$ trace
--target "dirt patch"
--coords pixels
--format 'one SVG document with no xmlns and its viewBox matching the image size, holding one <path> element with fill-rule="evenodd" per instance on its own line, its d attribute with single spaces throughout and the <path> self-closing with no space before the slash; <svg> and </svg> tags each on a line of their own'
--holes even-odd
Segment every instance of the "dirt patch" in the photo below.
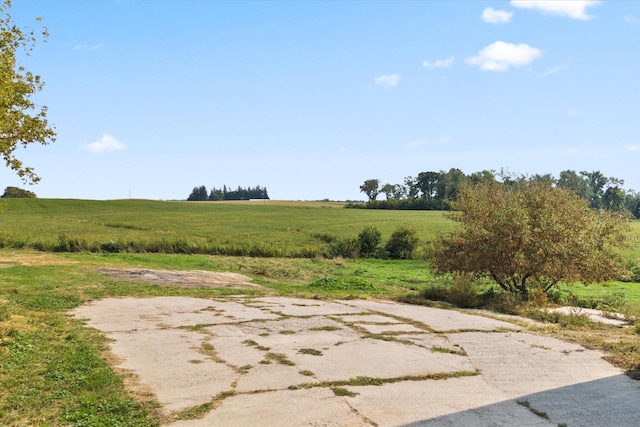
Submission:
<svg viewBox="0 0 640 427">
<path fill-rule="evenodd" d="M 25 251 L 15 252 L 8 252 L 2 251 L 0 254 L 0 268 L 9 268 L 18 265 L 29 266 L 52 265 L 68 265 L 77 264 L 78 262 L 62 258 L 53 254 L 46 253 Z"/>
<path fill-rule="evenodd" d="M 163 285 L 174 286 L 218 288 L 241 289 L 255 289 L 260 288 L 262 286 L 252 283 L 250 278 L 241 274 L 225 272 L 197 271 L 180 271 L 137 269 L 102 269 L 98 272 L 109 275 L 114 276 L 120 279 L 135 281 L 145 281 Z"/>
</svg>

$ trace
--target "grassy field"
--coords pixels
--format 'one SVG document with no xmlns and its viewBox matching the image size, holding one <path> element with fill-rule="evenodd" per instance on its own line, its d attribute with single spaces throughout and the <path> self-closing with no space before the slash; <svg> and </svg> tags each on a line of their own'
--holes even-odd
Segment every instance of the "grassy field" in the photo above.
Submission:
<svg viewBox="0 0 640 427">
<path fill-rule="evenodd" d="M 396 299 L 414 298 L 428 286 L 440 281 L 422 260 L 337 259 L 293 256 L 323 250 L 326 240 L 318 236 L 354 237 L 367 225 L 378 226 L 385 241 L 397 226 L 415 226 L 425 243 L 437 232 L 451 230 L 455 225 L 440 212 L 344 210 L 339 204 L 290 202 L 204 203 L 163 202 L 135 200 L 103 201 L 8 199 L 1 201 L 0 243 L 6 248 L 0 250 L 0 426 L 42 425 L 47 426 L 157 426 L 161 420 L 154 414 L 155 402 L 128 394 L 123 378 L 109 368 L 105 339 L 68 317 L 67 311 L 92 299 L 126 296 L 180 295 L 202 297 L 225 296 L 230 290 L 175 287 L 123 280 L 99 273 L 98 269 L 132 267 L 153 269 L 229 271 L 247 274 L 265 286 L 264 290 L 233 291 L 234 293 L 302 296 L 316 298 L 374 297 Z M 609 352 L 611 361 L 626 369 L 640 369 L 640 337 L 634 328 L 620 329 L 585 324 L 581 319 L 560 319 L 538 330 Z M 263 257 L 99 251 L 103 244 L 113 242 L 175 242 L 179 240 L 187 245 L 236 246 L 240 248 L 270 247 L 289 257 Z M 640 284 L 615 282 L 596 286 L 573 285 L 569 290 L 579 297 L 640 304 Z M 63 239 L 95 245 L 96 252 L 52 252 Z M 635 222 L 632 227 L 633 246 L 624 254 L 629 260 L 640 261 L 640 226 Z"/>
<path fill-rule="evenodd" d="M 382 211 L 342 209 L 342 205 L 333 203 L 293 202 L 171 202 L 136 200 L 98 201 L 33 199 L 3 199 L 0 204 L 3 212 L 0 227 L 0 247 L 47 249 L 82 249 L 94 251 L 127 251 L 299 257 L 313 257 L 321 253 L 327 237 L 355 237 L 367 225 L 376 225 L 386 240 L 398 225 L 414 226 L 427 241 L 437 230 L 449 230 L 453 225 L 439 212 L 413 211 Z"/>
</svg>

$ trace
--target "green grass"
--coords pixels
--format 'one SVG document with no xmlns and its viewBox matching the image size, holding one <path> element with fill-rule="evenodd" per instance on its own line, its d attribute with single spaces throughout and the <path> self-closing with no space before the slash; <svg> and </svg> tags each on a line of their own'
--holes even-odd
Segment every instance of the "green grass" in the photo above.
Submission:
<svg viewBox="0 0 640 427">
<path fill-rule="evenodd" d="M 3 212 L 0 227 L 0 247 L 54 250 L 87 250 L 97 252 L 148 252 L 193 253 L 287 257 L 312 257 L 323 253 L 327 238 L 355 237 L 367 225 L 374 225 L 380 229 L 384 240 L 388 238 L 397 226 L 403 225 L 415 227 L 426 242 L 439 230 L 451 229 L 453 224 L 444 218 L 441 212 L 411 211 L 383 211 L 342 209 L 340 204 L 300 202 L 211 202 L 207 203 L 130 200 L 99 201 L 47 199 L 3 199 L 0 203 Z"/>
</svg>

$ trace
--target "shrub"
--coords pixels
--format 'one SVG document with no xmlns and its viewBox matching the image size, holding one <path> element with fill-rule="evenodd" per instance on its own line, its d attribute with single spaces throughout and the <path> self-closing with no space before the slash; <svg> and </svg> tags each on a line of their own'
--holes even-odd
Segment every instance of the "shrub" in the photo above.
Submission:
<svg viewBox="0 0 640 427">
<path fill-rule="evenodd" d="M 479 302 L 477 289 L 473 279 L 470 275 L 462 274 L 454 276 L 452 282 L 447 300 L 452 304 L 458 307 L 465 308 L 470 308 L 477 307 Z"/>
<path fill-rule="evenodd" d="M 360 256 L 365 257 L 370 257 L 375 256 L 379 245 L 381 241 L 381 232 L 374 226 L 367 226 L 359 233 L 358 238 L 359 250 Z"/>
<path fill-rule="evenodd" d="M 333 241 L 329 244 L 329 255 L 332 257 L 357 258 L 359 254 L 359 243 L 357 239 L 348 237 L 346 238 L 340 238 Z"/>
<path fill-rule="evenodd" d="M 415 227 L 399 226 L 392 234 L 385 246 L 386 251 L 391 259 L 409 259 L 413 258 L 414 252 L 418 247 L 420 242 L 420 238 Z"/>
</svg>

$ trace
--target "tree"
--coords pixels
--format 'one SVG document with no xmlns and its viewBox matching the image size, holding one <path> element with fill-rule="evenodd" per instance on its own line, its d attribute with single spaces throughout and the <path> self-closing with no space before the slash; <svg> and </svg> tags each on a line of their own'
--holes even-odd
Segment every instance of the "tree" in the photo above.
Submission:
<svg viewBox="0 0 640 427">
<path fill-rule="evenodd" d="M 389 200 L 393 198 L 395 187 L 394 185 L 388 183 L 383 186 L 382 187 L 380 191 L 385 194 L 386 200 Z"/>
<path fill-rule="evenodd" d="M 365 181 L 363 185 L 360 186 L 360 191 L 365 193 L 371 202 L 376 199 L 379 193 L 379 179 L 370 179 Z"/>
<path fill-rule="evenodd" d="M 6 188 L 2 196 L 0 197 L 5 198 L 37 198 L 36 194 L 30 191 L 23 189 L 15 187 L 6 187 Z"/>
<path fill-rule="evenodd" d="M 526 298 L 531 288 L 538 287 L 546 292 L 559 283 L 580 281 L 586 284 L 621 278 L 627 273 L 617 249 L 626 245 L 627 219 L 619 213 L 589 209 L 588 202 L 569 190 L 551 186 L 547 183 L 521 180 L 514 185 L 506 185 L 495 182 L 462 187 L 454 207 L 458 210 L 450 216 L 462 226 L 452 233 L 439 235 L 434 241 L 431 256 L 431 263 L 439 273 L 466 273 L 492 278 L 503 290 L 521 295 Z"/>
<path fill-rule="evenodd" d="M 40 180 L 31 167 L 24 166 L 14 153 L 18 146 L 26 146 L 33 143 L 47 144 L 55 141 L 55 132 L 52 126 L 47 122 L 47 107 L 37 105 L 31 100 L 31 96 L 42 90 L 44 83 L 39 75 L 33 74 L 18 63 L 18 54 L 22 51 L 28 56 L 37 42 L 36 31 L 27 29 L 20 29 L 13 21 L 12 16 L 7 12 L 11 5 L 10 0 L 6 0 L 0 4 L 0 154 L 8 167 L 15 171 L 25 182 L 34 183 Z M 43 26 L 41 34 L 45 40 L 48 35 L 47 30 Z"/>
<path fill-rule="evenodd" d="M 194 187 L 191 194 L 189 196 L 187 200 L 190 201 L 207 201 L 208 199 L 208 195 L 207 190 L 205 186 L 201 186 L 199 187 Z"/>
</svg>

